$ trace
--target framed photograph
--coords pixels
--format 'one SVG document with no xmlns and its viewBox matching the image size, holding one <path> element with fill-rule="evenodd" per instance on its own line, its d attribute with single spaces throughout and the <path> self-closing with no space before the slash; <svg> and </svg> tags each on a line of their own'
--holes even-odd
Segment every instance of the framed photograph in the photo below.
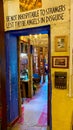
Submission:
<svg viewBox="0 0 73 130">
<path fill-rule="evenodd" d="M 52 56 L 52 67 L 55 68 L 68 68 L 69 66 L 69 57 L 67 56 Z"/>
<path fill-rule="evenodd" d="M 58 52 L 66 52 L 67 50 L 67 36 L 56 36 L 55 39 L 55 51 Z"/>
</svg>

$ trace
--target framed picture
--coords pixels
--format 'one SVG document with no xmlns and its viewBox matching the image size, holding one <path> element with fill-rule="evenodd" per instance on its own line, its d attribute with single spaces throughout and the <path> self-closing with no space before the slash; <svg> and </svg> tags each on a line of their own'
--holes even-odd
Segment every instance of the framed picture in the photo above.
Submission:
<svg viewBox="0 0 73 130">
<path fill-rule="evenodd" d="M 56 36 L 55 39 L 55 51 L 58 52 L 66 52 L 67 50 L 67 36 Z"/>
<path fill-rule="evenodd" d="M 19 6 L 20 12 L 31 11 L 29 10 L 37 9 L 42 7 L 42 0 L 19 0 Z"/>
<path fill-rule="evenodd" d="M 52 67 L 55 68 L 68 68 L 69 66 L 69 57 L 67 56 L 52 56 Z"/>
</svg>

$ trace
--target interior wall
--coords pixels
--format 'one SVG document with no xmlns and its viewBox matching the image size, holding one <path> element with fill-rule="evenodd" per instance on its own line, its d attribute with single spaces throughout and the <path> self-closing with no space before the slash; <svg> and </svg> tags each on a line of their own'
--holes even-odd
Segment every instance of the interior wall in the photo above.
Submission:
<svg viewBox="0 0 73 130">
<path fill-rule="evenodd" d="M 58 72 L 56 71 L 61 72 L 67 72 L 67 87 L 66 92 L 67 90 L 67 94 L 69 94 L 69 68 L 64 69 L 66 68 L 52 68 L 52 56 L 69 56 L 70 54 L 70 49 L 69 51 L 70 45 L 70 36 L 69 38 L 70 27 L 69 23 L 65 22 L 67 23 L 63 23 L 52 25 L 51 26 L 51 69 L 52 83 L 53 90 L 55 87 L 55 80 L 54 82 L 55 78 L 55 71 Z M 56 45 L 55 41 L 56 43 L 55 38 L 57 36 L 66 36 L 67 38 L 67 44 L 66 42 L 67 47 L 67 51 L 65 52 L 56 52 L 55 49 L 55 43 Z"/>
<path fill-rule="evenodd" d="M 73 0 L 71 0 L 71 4 L 70 15 L 70 20 L 71 18 L 70 25 L 70 83 L 69 96 L 72 97 L 73 97 Z"/>
</svg>

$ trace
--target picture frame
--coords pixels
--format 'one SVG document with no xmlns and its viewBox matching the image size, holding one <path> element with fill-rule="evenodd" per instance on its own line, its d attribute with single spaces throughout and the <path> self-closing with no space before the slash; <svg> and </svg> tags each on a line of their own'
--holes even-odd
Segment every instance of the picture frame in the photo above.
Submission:
<svg viewBox="0 0 73 130">
<path fill-rule="evenodd" d="M 38 1 L 36 0 L 34 1 L 30 0 L 32 1 L 28 0 L 25 0 L 27 1 L 23 0 L 23 1 L 19 0 L 19 6 L 20 12 L 31 11 L 29 10 L 37 9 L 42 7 L 42 0 Z M 27 7 L 27 5 L 28 5 L 28 6 Z"/>
<path fill-rule="evenodd" d="M 67 56 L 52 56 L 52 68 L 68 68 L 69 66 L 69 57 Z"/>
<path fill-rule="evenodd" d="M 58 52 L 66 52 L 67 50 L 67 45 L 68 43 L 67 36 L 56 36 L 55 39 L 55 51 Z"/>
</svg>

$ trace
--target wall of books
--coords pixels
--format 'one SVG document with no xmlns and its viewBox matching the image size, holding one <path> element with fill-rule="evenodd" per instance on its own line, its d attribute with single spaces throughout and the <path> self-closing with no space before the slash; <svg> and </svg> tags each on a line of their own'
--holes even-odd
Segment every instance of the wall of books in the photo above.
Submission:
<svg viewBox="0 0 73 130">
<path fill-rule="evenodd" d="M 48 70 L 48 47 L 41 47 L 37 46 L 37 48 L 35 45 L 34 49 L 33 58 L 33 73 L 38 73 L 40 75 L 44 75 L 45 74 L 45 70 L 49 71 Z"/>
</svg>

